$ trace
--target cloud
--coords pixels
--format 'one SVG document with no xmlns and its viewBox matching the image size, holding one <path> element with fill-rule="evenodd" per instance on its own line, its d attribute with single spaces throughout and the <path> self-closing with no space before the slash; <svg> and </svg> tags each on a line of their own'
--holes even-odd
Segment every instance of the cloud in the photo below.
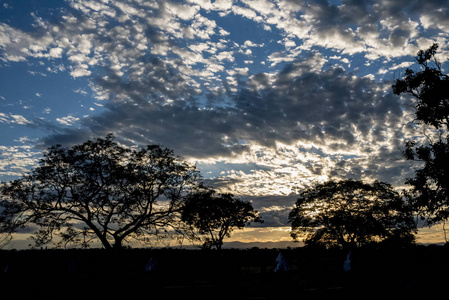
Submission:
<svg viewBox="0 0 449 300">
<path fill-rule="evenodd" d="M 262 44 L 258 44 L 253 42 L 249 40 L 246 40 L 243 45 L 243 47 L 247 48 L 248 47 L 262 47 L 264 46 L 263 42 Z"/>
<path fill-rule="evenodd" d="M 232 7 L 232 11 L 235 15 L 239 15 L 249 19 L 256 20 L 256 17 L 258 21 L 262 20 L 259 18 L 257 18 L 257 14 L 254 10 L 244 7 L 235 5 Z"/>
<path fill-rule="evenodd" d="M 6 24 L 0 23 L 0 39 L 1 59 L 4 61 L 13 61 L 11 62 L 25 61 L 27 56 L 44 56 L 43 52 L 51 43 L 51 38 L 46 34 L 40 31 L 34 35 L 26 33 L 18 29 L 13 28 Z"/>
<path fill-rule="evenodd" d="M 70 2 L 72 10 L 68 10 L 65 15 L 55 22 L 48 22 L 35 16 L 37 30 L 33 34 L 24 32 L 4 24 L 0 24 L 0 43 L 2 50 L 2 59 L 8 61 L 20 61 L 30 57 L 60 58 L 65 52 L 74 64 L 72 71 L 73 76 L 89 76 L 90 66 L 107 64 L 114 65 L 117 71 L 132 65 L 132 58 L 144 55 L 150 45 L 153 54 L 167 54 L 176 41 L 170 40 L 170 36 L 179 39 L 191 39 L 197 37 L 208 41 L 213 35 L 228 35 L 229 31 L 220 27 L 200 11 L 200 7 L 208 11 L 232 11 L 235 15 L 244 17 L 269 27 L 274 26 L 283 32 L 286 50 L 293 50 L 297 44 L 303 49 L 318 46 L 334 49 L 346 54 L 363 53 L 369 59 L 398 57 L 407 54 L 413 55 L 418 49 L 417 41 L 420 25 L 426 29 L 435 29 L 443 32 L 449 23 L 444 1 L 430 1 L 424 5 L 419 5 L 413 2 L 403 2 L 375 4 L 361 1 L 348 1 L 339 5 L 332 4 L 326 1 L 311 1 L 307 4 L 290 1 L 271 2 L 267 1 L 244 1 L 233 2 L 231 1 L 190 1 L 186 3 L 171 1 L 159 1 L 148 3 L 137 1 L 125 4 L 119 1 L 108 3 L 97 1 Z M 120 45 L 115 51 L 109 52 L 115 45 Z M 135 22 L 128 22 L 131 18 Z M 437 30 L 434 36 L 438 37 Z"/>
<path fill-rule="evenodd" d="M 346 55 L 359 53 L 363 63 L 382 58 L 388 60 L 417 52 L 418 48 L 428 44 L 446 28 L 447 10 L 443 9 L 440 1 L 432 1 L 421 6 L 411 2 L 377 3 L 350 0 L 337 5 L 327 1 L 213 1 L 192 0 L 188 1 L 140 1 L 122 2 L 84 1 L 70 2 L 70 8 L 50 21 L 36 17 L 35 32 L 25 32 L 5 24 L 0 24 L 0 57 L 5 62 L 23 61 L 30 57 L 52 60 L 57 65 L 62 58 L 67 57 L 59 71 L 69 71 L 72 78 L 85 77 L 89 79 L 93 97 L 101 101 L 105 111 L 88 118 L 79 119 L 72 114 L 55 119 L 60 124 L 72 127 L 75 123 L 82 127 L 77 135 L 73 128 L 54 128 L 44 141 L 47 145 L 56 142 L 80 142 L 82 137 L 101 136 L 113 131 L 124 141 L 131 143 L 159 143 L 174 149 L 177 153 L 193 159 L 210 158 L 217 161 L 231 159 L 265 165 L 268 161 L 250 160 L 256 148 L 261 158 L 269 159 L 274 148 L 281 156 L 287 153 L 279 150 L 288 147 L 298 147 L 293 153 L 301 157 L 300 147 L 313 149 L 315 156 L 299 161 L 298 167 L 288 168 L 296 163 L 293 157 L 267 171 L 255 168 L 252 172 L 222 174 L 222 180 L 230 180 L 243 189 L 243 179 L 258 180 L 266 185 L 268 193 L 286 193 L 294 188 L 295 180 L 306 183 L 308 177 L 329 175 L 334 176 L 398 176 L 399 165 L 383 170 L 387 163 L 374 159 L 379 155 L 397 155 L 395 148 L 406 134 L 401 126 L 407 109 L 389 91 L 389 83 L 380 82 L 376 76 L 410 66 L 410 62 L 400 62 L 362 77 L 330 64 L 328 57 L 350 68 L 358 63 Z M 222 17 L 246 18 L 255 22 L 262 28 L 276 28 L 281 43 L 270 53 L 267 40 L 262 42 L 247 36 L 238 44 L 222 38 L 234 33 L 212 17 L 214 12 Z M 31 125 L 25 117 L 16 114 L 1 113 L 0 122 L 10 124 Z M 238 66 L 241 54 L 251 55 L 252 65 Z M 289 183 L 283 189 L 269 177 L 274 174 Z M 251 68 L 265 61 L 271 66 L 270 72 Z M 421 27 L 431 30 L 425 40 L 421 34 Z M 88 95 L 87 91 L 78 89 L 79 94 Z"/>
<path fill-rule="evenodd" d="M 418 49 L 415 40 L 419 33 L 419 24 L 426 28 L 432 28 L 445 32 L 448 22 L 447 10 L 441 8 L 446 6 L 446 1 L 433 1 L 427 5 L 420 5 L 414 2 L 397 1 L 393 4 L 389 3 L 374 3 L 363 1 L 347 1 L 339 5 L 326 1 L 318 1 L 300 2 L 287 0 L 265 6 L 264 1 L 244 1 L 246 5 L 252 9 L 255 13 L 249 13 L 246 8 L 235 5 L 232 10 L 238 14 L 265 24 L 266 29 L 274 26 L 283 31 L 286 38 L 285 48 L 293 47 L 296 42 L 293 38 L 303 42 L 301 46 L 304 49 L 316 46 L 334 49 L 346 54 L 364 53 L 366 58 L 370 59 L 399 57 L 405 54 L 414 55 Z"/>
<path fill-rule="evenodd" d="M 88 70 L 88 66 L 84 64 L 81 64 L 74 68 L 71 68 L 70 75 L 75 78 L 80 77 L 87 76 L 91 75 L 91 71 Z"/>
<path fill-rule="evenodd" d="M 248 75 L 249 69 L 248 67 L 244 67 L 242 68 L 235 68 L 231 70 L 227 70 L 226 72 L 230 75 L 232 76 L 237 75 L 241 75 L 245 76 Z"/>
<path fill-rule="evenodd" d="M 209 10 L 226 11 L 232 8 L 233 2 L 232 0 L 217 0 L 213 2 L 208 0 L 188 0 L 187 2 L 193 3 L 198 5 L 202 8 L 209 11 Z"/>
<path fill-rule="evenodd" d="M 12 124 L 23 125 L 32 124 L 32 122 L 26 119 L 24 116 L 10 113 L 1 113 L 0 111 L 0 123 L 7 124 Z"/>
<path fill-rule="evenodd" d="M 4 179 L 11 178 L 16 178 L 25 174 L 29 171 L 29 169 L 35 166 L 40 158 L 41 152 L 36 150 L 32 146 L 28 145 L 23 145 L 21 146 L 0 146 L 0 174 Z"/>
<path fill-rule="evenodd" d="M 190 102 L 198 96 L 180 73 L 158 60 L 147 62 L 148 76 L 138 77 L 124 81 L 119 77 L 98 78 L 97 83 L 111 101 L 104 104 L 104 113 L 78 121 L 84 132 L 80 136 L 103 136 L 112 131 L 125 143 L 150 144 L 161 144 L 175 150 L 177 154 L 195 160 L 209 159 L 215 164 L 221 164 L 225 161 L 269 167 L 269 171 L 256 168 L 241 173 L 237 168 L 211 178 L 217 183 L 221 182 L 234 193 L 257 195 L 287 195 L 312 184 L 314 180 L 322 181 L 331 178 L 399 178 L 404 165 L 393 161 L 401 156 L 396 146 L 402 143 L 403 135 L 402 120 L 405 113 L 399 99 L 388 92 L 389 85 L 348 74 L 341 68 L 322 69 L 327 59 L 318 54 L 290 63 L 279 73 L 272 75 L 263 73 L 250 77 L 246 83 L 240 83 L 233 94 L 212 97 L 226 97 L 229 105 L 206 107 Z M 80 142 L 70 128 L 49 136 L 44 140 L 47 145 L 62 141 Z M 63 124 L 70 125 L 79 119 L 69 116 L 57 120 Z M 227 71 L 232 75 L 245 75 L 248 70 L 244 68 Z M 394 157 L 389 161 L 384 157 Z"/>
<path fill-rule="evenodd" d="M 173 3 L 167 2 L 167 9 L 174 15 L 183 20 L 189 20 L 193 18 L 197 13 L 200 7 L 196 5 L 192 5 Z"/>
<path fill-rule="evenodd" d="M 72 126 L 73 125 L 80 120 L 79 118 L 75 117 L 72 115 L 68 115 L 68 116 L 60 118 L 56 118 L 56 120 L 59 124 L 68 126 Z"/>
</svg>

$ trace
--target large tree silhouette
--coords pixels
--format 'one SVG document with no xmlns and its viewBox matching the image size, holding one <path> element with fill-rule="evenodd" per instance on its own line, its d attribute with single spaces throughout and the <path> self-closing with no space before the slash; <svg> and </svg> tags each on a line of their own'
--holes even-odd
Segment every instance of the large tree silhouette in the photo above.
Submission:
<svg viewBox="0 0 449 300">
<path fill-rule="evenodd" d="M 415 225 L 411 211 L 402 198 L 389 184 L 377 181 L 372 184 L 367 184 L 360 181 L 344 180 L 346 181 L 329 181 L 306 190 L 301 193 L 294 207 L 289 215 L 289 221 L 292 229 L 291 234 L 294 239 L 303 237 L 306 245 L 323 245 L 328 247 L 337 246 L 348 248 L 364 245 L 373 242 L 378 242 L 387 240 L 392 241 L 409 243 L 414 241 Z"/>
<path fill-rule="evenodd" d="M 423 218 L 426 218 L 429 224 L 447 220 L 449 216 L 449 126 L 449 76 L 443 73 L 441 63 L 435 57 L 439 46 L 435 44 L 428 49 L 419 51 L 417 55 L 417 61 L 421 67 L 418 72 L 407 68 L 402 79 L 397 79 L 392 87 L 394 93 L 398 95 L 405 94 L 411 95 L 414 102 L 416 117 L 414 122 L 418 125 L 422 124 L 430 126 L 426 140 L 422 143 L 412 140 L 407 141 L 405 145 L 404 156 L 415 164 L 415 178 L 408 178 L 406 182 L 412 186 L 411 199 L 414 203 L 416 208 Z"/>
<path fill-rule="evenodd" d="M 196 184 L 199 174 L 195 167 L 175 156 L 172 150 L 154 145 L 138 150 L 123 147 L 114 142 L 114 135 L 109 135 L 104 139 L 99 139 L 71 147 L 65 147 L 58 145 L 49 148 L 36 168 L 23 178 L 2 184 L 1 191 L 0 224 L 3 232 L 12 232 L 18 228 L 34 223 L 40 227 L 34 237 L 38 245 L 50 242 L 55 234 L 61 234 L 64 242 L 74 240 L 86 243 L 94 238 L 99 240 L 106 249 L 122 247 L 124 243 L 133 240 L 147 242 L 149 238 L 157 237 L 168 230 L 174 231 L 179 230 L 181 210 L 186 196 Z"/>
</svg>

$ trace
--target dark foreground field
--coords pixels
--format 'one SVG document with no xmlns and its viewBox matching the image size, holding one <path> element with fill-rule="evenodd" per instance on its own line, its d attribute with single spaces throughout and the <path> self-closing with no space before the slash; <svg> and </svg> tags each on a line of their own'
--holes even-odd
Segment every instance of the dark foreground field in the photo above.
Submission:
<svg viewBox="0 0 449 300">
<path fill-rule="evenodd" d="M 24 299 L 188 299 L 282 299 L 310 299 L 341 296 L 360 299 L 393 296 L 404 298 L 430 297 L 446 294 L 449 281 L 447 275 L 449 264 L 449 248 L 441 246 L 418 246 L 405 249 L 383 249 L 367 248 L 354 251 L 350 272 L 343 272 L 343 266 L 347 253 L 340 250 L 315 250 L 304 248 L 280 249 L 291 270 L 275 274 L 276 258 L 280 250 L 260 249 L 211 251 L 170 249 L 136 249 L 119 252 L 108 252 L 104 250 L 52 250 L 0 251 L 0 299 L 12 299 L 6 296 Z M 157 262 L 157 270 L 144 270 L 150 259 Z"/>
</svg>

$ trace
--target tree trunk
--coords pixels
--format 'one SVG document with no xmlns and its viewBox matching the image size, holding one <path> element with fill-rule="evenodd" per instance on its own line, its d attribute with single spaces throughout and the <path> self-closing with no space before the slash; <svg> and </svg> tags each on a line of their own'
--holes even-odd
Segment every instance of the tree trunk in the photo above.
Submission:
<svg viewBox="0 0 449 300">
<path fill-rule="evenodd" d="M 120 238 L 115 237 L 113 246 L 111 248 L 116 251 L 121 250 L 122 248 L 122 239 Z"/>
<path fill-rule="evenodd" d="M 92 229 L 101 242 L 105 249 L 109 250 L 113 248 L 109 242 L 105 235 L 103 235 L 101 231 L 88 219 L 85 219 L 84 221 L 89 228 Z"/>
<path fill-rule="evenodd" d="M 100 238 L 100 240 L 105 249 L 109 250 L 113 249 L 113 247 L 106 238 Z"/>
</svg>

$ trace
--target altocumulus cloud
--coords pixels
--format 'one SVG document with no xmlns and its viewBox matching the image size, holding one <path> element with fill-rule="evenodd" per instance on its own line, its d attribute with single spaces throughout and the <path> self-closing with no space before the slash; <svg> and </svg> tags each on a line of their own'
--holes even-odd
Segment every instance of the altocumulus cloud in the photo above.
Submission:
<svg viewBox="0 0 449 300">
<path fill-rule="evenodd" d="M 372 159 L 379 154 L 393 154 L 400 157 L 397 147 L 404 137 L 403 116 L 406 112 L 397 98 L 389 92 L 389 85 L 347 74 L 341 68 L 332 68 L 318 72 L 312 70 L 318 56 L 313 56 L 307 59 L 288 65 L 267 84 L 265 74 L 257 74 L 242 85 L 237 93 L 221 96 L 228 105 L 206 108 L 198 103 L 178 99 L 168 102 L 146 101 L 140 97 L 145 91 L 145 78 L 132 82 L 119 83 L 102 82 L 102 87 L 121 98 L 127 98 L 127 101 L 112 101 L 106 105 L 106 110 L 103 114 L 83 120 L 82 124 L 90 136 L 104 135 L 109 131 L 115 132 L 125 140 L 140 143 L 159 143 L 176 150 L 179 154 L 193 159 L 202 160 L 209 158 L 247 161 L 252 147 L 259 148 L 259 157 L 267 155 L 269 149 L 279 149 L 279 144 L 292 145 L 303 145 L 307 148 L 314 147 L 323 159 L 330 157 Z M 47 137 L 46 144 L 52 144 L 62 139 L 66 140 L 74 133 L 70 129 L 67 134 L 63 133 Z M 179 79 L 178 90 L 169 89 L 168 94 L 174 97 L 188 94 L 183 92 L 183 80 Z M 318 172 L 317 163 L 297 161 Z M 162 87 L 152 86 L 162 94 Z M 161 67 L 160 73 L 168 72 L 166 68 Z M 277 151 L 277 155 L 285 155 L 281 151 Z M 293 158 L 288 163 L 295 163 Z"/>
<path fill-rule="evenodd" d="M 74 89 L 74 95 L 84 90 L 83 98 L 91 98 L 92 103 L 84 107 L 102 107 L 100 112 L 59 111 L 47 104 L 40 110 L 42 116 L 9 112 L 0 114 L 0 122 L 37 128 L 46 132 L 39 143 L 43 148 L 56 143 L 73 144 L 114 132 L 120 142 L 128 145 L 156 143 L 172 148 L 176 153 L 197 163 L 209 183 L 254 201 L 255 206 L 268 216 L 266 224 L 282 227 L 284 214 L 292 204 L 298 191 L 316 182 L 333 178 L 378 179 L 401 185 L 409 169 L 401 159 L 400 147 L 405 139 L 415 134 L 407 124 L 413 114 L 407 101 L 391 94 L 391 79 L 405 67 L 412 66 L 413 55 L 436 41 L 440 43 L 442 57 L 447 57 L 447 42 L 449 27 L 448 1 L 430 0 L 423 3 L 415 1 L 279 1 L 253 0 L 119 1 L 73 0 L 53 9 L 51 17 L 42 12 L 32 12 L 32 28 L 21 28 L 11 23 L 0 23 L 0 59 L 3 67 L 36 60 L 45 65 L 47 74 L 66 73 L 74 80 L 85 80 L 86 85 Z M 41 91 L 44 96 L 51 91 Z"/>
</svg>

